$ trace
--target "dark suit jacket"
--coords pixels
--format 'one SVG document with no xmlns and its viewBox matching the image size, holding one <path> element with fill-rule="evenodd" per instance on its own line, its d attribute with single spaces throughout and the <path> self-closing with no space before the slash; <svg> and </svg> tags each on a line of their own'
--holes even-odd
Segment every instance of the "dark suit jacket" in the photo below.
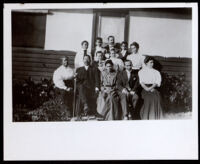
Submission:
<svg viewBox="0 0 200 164">
<path fill-rule="evenodd" d="M 130 87 L 132 91 L 135 91 L 138 95 L 138 93 L 140 86 L 139 81 L 138 74 L 134 73 L 133 69 L 131 72 L 131 75 L 129 81 L 128 80 L 128 76 L 126 70 L 124 70 L 118 73 L 118 75 L 117 86 L 120 91 L 121 91 L 125 88 L 126 88 Z"/>
<path fill-rule="evenodd" d="M 126 52 L 124 56 L 123 57 L 120 51 L 120 57 L 124 62 L 129 54 L 128 50 L 126 50 Z"/>
<path fill-rule="evenodd" d="M 98 79 L 98 73 L 97 75 L 98 70 L 95 67 L 89 66 L 87 72 L 84 66 L 79 68 L 78 68 L 76 72 L 77 74 L 77 86 L 78 88 L 81 84 L 82 85 L 86 88 L 92 89 L 93 90 L 94 88 L 99 86 L 100 81 Z"/>
<path fill-rule="evenodd" d="M 110 53 L 109 46 L 110 45 L 107 45 L 103 48 L 105 48 L 107 53 Z M 114 44 L 114 47 L 117 53 L 119 50 L 119 46 L 116 44 Z"/>
</svg>

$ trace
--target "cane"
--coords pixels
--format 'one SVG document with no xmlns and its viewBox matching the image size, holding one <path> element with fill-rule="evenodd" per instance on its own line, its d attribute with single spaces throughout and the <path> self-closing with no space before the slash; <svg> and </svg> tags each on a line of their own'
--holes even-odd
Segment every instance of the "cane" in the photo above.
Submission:
<svg viewBox="0 0 200 164">
<path fill-rule="evenodd" d="M 75 117 L 76 103 L 76 71 L 75 69 L 74 83 L 74 95 L 73 108 L 73 116 L 71 120 L 71 121 L 75 121 Z"/>
</svg>

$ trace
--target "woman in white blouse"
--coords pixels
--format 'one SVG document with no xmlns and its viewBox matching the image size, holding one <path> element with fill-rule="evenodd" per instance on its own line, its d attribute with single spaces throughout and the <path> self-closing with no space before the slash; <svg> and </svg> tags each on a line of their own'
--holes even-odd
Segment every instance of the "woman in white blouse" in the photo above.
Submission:
<svg viewBox="0 0 200 164">
<path fill-rule="evenodd" d="M 161 77 L 160 72 L 156 70 L 153 68 L 154 64 L 154 59 L 151 57 L 146 57 L 146 58 L 144 61 L 146 67 L 143 68 L 138 72 L 139 78 L 140 83 L 143 89 L 141 94 L 143 99 L 144 99 L 144 103 L 141 109 L 140 113 L 141 119 L 145 120 L 154 119 L 161 119 L 163 116 L 163 112 L 161 104 L 161 99 L 160 94 L 156 88 L 161 86 Z"/>
</svg>

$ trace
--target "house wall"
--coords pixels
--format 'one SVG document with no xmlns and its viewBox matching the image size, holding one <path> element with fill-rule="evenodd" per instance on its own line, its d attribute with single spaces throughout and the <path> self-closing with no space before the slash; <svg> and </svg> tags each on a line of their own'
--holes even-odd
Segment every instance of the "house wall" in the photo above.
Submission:
<svg viewBox="0 0 200 164">
<path fill-rule="evenodd" d="M 92 28 L 93 14 L 91 13 L 83 13 L 63 12 L 52 12 L 54 14 L 50 15 L 47 15 L 46 31 L 45 44 L 45 50 L 63 50 L 78 51 L 81 47 L 81 42 L 86 39 L 89 43 L 89 49 L 91 49 L 92 32 Z"/>
<path fill-rule="evenodd" d="M 51 79 L 53 72 L 60 64 L 59 57 L 63 55 L 69 56 L 70 60 L 70 64 L 73 68 L 74 58 L 77 48 L 82 40 L 88 40 L 91 44 L 92 34 L 93 14 L 90 12 L 83 13 L 81 17 L 79 17 L 80 13 L 73 12 L 70 14 L 67 12 L 59 12 L 49 17 L 47 15 L 47 21 L 44 15 L 27 16 L 23 16 L 19 19 L 12 19 L 13 42 L 12 55 L 12 63 L 13 79 L 21 81 L 30 77 L 36 82 L 39 82 L 43 78 Z M 145 17 L 140 13 L 130 13 L 130 20 L 129 43 L 134 40 L 138 41 L 141 46 L 141 51 L 149 55 L 155 56 L 162 66 L 162 72 L 166 72 L 169 74 L 175 74 L 186 73 L 187 81 L 191 81 L 192 62 L 191 57 L 191 19 L 186 19 L 183 17 L 179 19 L 173 15 L 169 15 L 167 19 L 165 14 L 161 17 L 157 18 L 154 17 L 160 14 L 149 14 Z M 20 25 L 20 19 L 24 20 L 25 17 L 26 23 Z M 89 22 L 84 25 L 80 22 L 83 20 L 87 20 Z M 44 25 L 47 24 L 46 31 L 44 31 Z M 162 29 L 162 33 L 158 33 L 160 29 Z M 41 38 L 46 38 L 45 44 L 43 39 Z M 182 58 L 176 57 L 174 56 L 181 56 Z M 24 28 L 18 28 L 23 26 L 24 24 Z M 30 30 L 27 28 L 31 26 Z M 82 30 L 86 28 L 89 30 Z M 151 15 L 151 17 L 147 17 L 147 16 Z M 20 39 L 24 37 L 24 40 Z M 183 58 L 188 57 L 190 58 Z"/>
<path fill-rule="evenodd" d="M 161 14 L 153 15 L 152 13 L 144 12 L 130 12 L 130 20 L 129 43 L 132 43 L 133 41 L 137 41 L 141 47 L 140 50 L 141 53 L 150 55 L 154 56 L 173 57 L 187 57 L 192 58 L 192 19 L 187 19 L 181 16 L 180 19 L 177 15 Z"/>
</svg>

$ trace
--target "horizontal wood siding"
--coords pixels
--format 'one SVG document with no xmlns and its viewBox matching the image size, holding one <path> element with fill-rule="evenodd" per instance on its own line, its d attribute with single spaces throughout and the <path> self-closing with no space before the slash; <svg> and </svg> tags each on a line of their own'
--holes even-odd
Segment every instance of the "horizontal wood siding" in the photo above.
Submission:
<svg viewBox="0 0 200 164">
<path fill-rule="evenodd" d="M 45 50 L 33 48 L 25 48 L 13 47 L 12 52 L 13 52 L 12 57 L 12 63 L 13 79 L 21 81 L 30 77 L 36 82 L 38 82 L 43 78 L 51 79 L 54 71 L 57 67 L 59 67 L 61 63 L 60 58 L 62 56 L 68 56 L 69 58 L 69 62 L 70 66 L 74 67 L 74 62 L 75 52 L 71 51 L 61 51 Z M 161 71 L 173 75 L 177 75 L 183 73 L 185 73 L 187 82 L 191 82 L 192 74 L 192 59 L 190 58 L 178 58 L 172 57 L 168 58 L 157 56 L 155 58 L 160 64 L 162 68 Z"/>
</svg>

